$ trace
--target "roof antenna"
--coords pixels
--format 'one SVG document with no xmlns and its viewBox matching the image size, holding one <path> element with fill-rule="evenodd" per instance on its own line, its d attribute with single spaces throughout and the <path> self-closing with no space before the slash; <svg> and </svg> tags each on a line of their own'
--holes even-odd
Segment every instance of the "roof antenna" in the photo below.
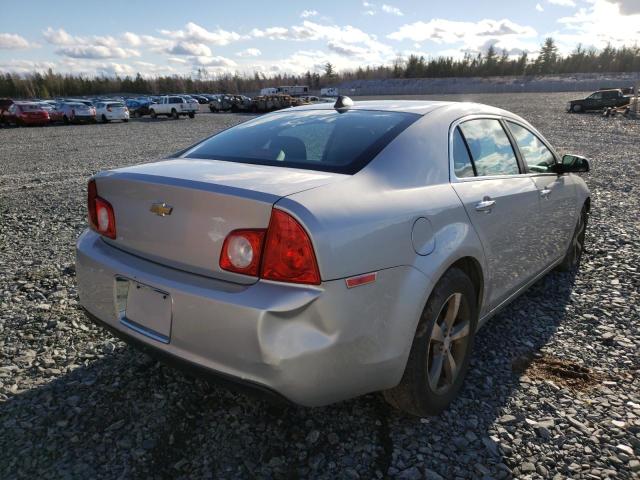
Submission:
<svg viewBox="0 0 640 480">
<path fill-rule="evenodd" d="M 334 108 L 340 112 L 338 113 L 342 113 L 347 110 L 352 106 L 355 105 L 353 101 L 350 97 L 346 96 L 339 96 L 336 101 L 334 105 Z"/>
</svg>

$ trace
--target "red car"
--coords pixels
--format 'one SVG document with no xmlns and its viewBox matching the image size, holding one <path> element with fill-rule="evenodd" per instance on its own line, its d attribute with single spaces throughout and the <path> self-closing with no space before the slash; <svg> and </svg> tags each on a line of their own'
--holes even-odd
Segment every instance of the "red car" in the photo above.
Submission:
<svg viewBox="0 0 640 480">
<path fill-rule="evenodd" d="M 19 126 L 37 125 L 42 126 L 47 125 L 50 120 L 49 113 L 41 106 L 32 102 L 15 102 L 2 114 L 2 122 L 7 125 L 12 124 Z"/>
</svg>

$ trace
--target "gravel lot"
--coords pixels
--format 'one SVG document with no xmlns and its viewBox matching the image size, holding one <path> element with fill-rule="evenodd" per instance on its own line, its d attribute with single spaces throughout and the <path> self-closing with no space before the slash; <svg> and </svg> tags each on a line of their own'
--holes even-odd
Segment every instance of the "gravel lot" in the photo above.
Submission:
<svg viewBox="0 0 640 480">
<path fill-rule="evenodd" d="M 550 273 L 492 321 L 478 334 L 470 373 L 460 398 L 440 417 L 415 419 L 390 410 L 377 393 L 325 408 L 311 409 L 274 405 L 192 379 L 133 350 L 88 322 L 78 308 L 74 274 L 74 241 L 85 227 L 85 180 L 97 170 L 137 163 L 169 154 L 210 133 L 247 119 L 246 115 L 204 114 L 193 120 L 133 121 L 123 124 L 0 129 L 0 461 L 0 478 L 388 478 L 638 478 L 640 471 L 640 385 L 639 376 L 640 310 L 640 121 L 564 113 L 564 103 L 576 94 L 508 94 L 439 97 L 479 101 L 513 110 L 533 122 L 562 152 L 581 152 L 592 159 L 592 172 L 585 177 L 592 191 L 592 210 L 582 267 L 576 275 Z"/>
</svg>

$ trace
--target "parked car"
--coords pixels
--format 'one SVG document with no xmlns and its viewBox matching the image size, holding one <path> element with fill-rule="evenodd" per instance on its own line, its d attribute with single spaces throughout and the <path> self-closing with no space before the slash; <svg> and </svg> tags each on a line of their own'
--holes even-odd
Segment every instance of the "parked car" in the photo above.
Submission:
<svg viewBox="0 0 640 480">
<path fill-rule="evenodd" d="M 14 102 L 12 99 L 8 98 L 0 98 L 0 115 L 10 107 Z"/>
<path fill-rule="evenodd" d="M 43 126 L 49 124 L 49 112 L 36 102 L 15 102 L 10 105 L 6 111 L 2 112 L 1 117 L 1 123 L 6 125 L 27 126 Z"/>
<path fill-rule="evenodd" d="M 119 120 L 123 122 L 129 122 L 129 110 L 123 102 L 104 101 L 96 103 L 96 118 L 102 122 L 107 123 L 113 120 Z"/>
<path fill-rule="evenodd" d="M 207 104 L 209 103 L 209 99 L 202 95 L 197 95 L 191 94 L 190 97 L 194 99 L 200 104 Z"/>
<path fill-rule="evenodd" d="M 521 117 L 497 108 L 472 103 L 399 101 L 352 102 L 342 97 L 333 105 L 308 105 L 262 116 L 220 132 L 167 160 L 103 172 L 90 179 L 88 187 L 89 228 L 78 238 L 76 272 L 80 300 L 89 317 L 129 342 L 203 372 L 253 386 L 306 406 L 322 405 L 382 389 L 388 402 L 407 412 L 420 415 L 439 413 L 456 397 L 467 371 L 475 332 L 485 322 L 553 268 L 575 269 L 581 258 L 590 203 L 588 186 L 574 172 L 589 171 L 589 161 L 576 155 L 559 156 L 539 132 Z"/>
<path fill-rule="evenodd" d="M 60 116 L 65 124 L 87 122 L 92 123 L 96 123 L 96 109 L 92 106 L 88 106 L 84 103 L 78 102 L 65 101 L 58 104 L 56 108 L 58 111 L 58 116 Z"/>
<path fill-rule="evenodd" d="M 592 110 L 601 110 L 610 107 L 620 107 L 629 104 L 631 97 L 625 96 L 620 89 L 613 89 L 609 90 L 604 90 L 595 92 L 583 99 L 569 101 L 567 107 L 567 111 L 577 113 Z"/>
<path fill-rule="evenodd" d="M 62 114 L 56 108 L 56 103 L 51 101 L 38 101 L 37 104 L 41 107 L 48 113 L 49 117 L 49 123 L 54 123 L 63 121 Z"/>
<path fill-rule="evenodd" d="M 146 101 L 134 99 L 130 99 L 126 101 L 126 105 L 130 112 L 130 115 L 133 115 L 136 119 L 150 114 L 150 108 L 151 103 L 150 101 Z"/>
<path fill-rule="evenodd" d="M 184 97 L 176 95 L 164 96 L 160 98 L 158 103 L 153 103 L 149 108 L 151 117 L 155 118 L 159 115 L 165 115 L 176 119 L 180 116 L 189 116 L 189 118 L 194 118 L 198 108 L 198 104 L 190 102 Z"/>
</svg>

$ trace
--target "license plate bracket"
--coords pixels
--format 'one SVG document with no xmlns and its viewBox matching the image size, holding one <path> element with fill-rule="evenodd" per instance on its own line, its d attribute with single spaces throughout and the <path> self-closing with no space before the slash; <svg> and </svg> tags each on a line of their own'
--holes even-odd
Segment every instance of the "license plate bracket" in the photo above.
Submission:
<svg viewBox="0 0 640 480">
<path fill-rule="evenodd" d="M 171 337 L 172 315 L 172 300 L 170 294 L 156 288 L 129 279 L 118 277 L 116 281 L 116 292 L 117 306 L 120 322 L 129 328 L 141 334 L 163 343 L 169 343 Z"/>
</svg>

